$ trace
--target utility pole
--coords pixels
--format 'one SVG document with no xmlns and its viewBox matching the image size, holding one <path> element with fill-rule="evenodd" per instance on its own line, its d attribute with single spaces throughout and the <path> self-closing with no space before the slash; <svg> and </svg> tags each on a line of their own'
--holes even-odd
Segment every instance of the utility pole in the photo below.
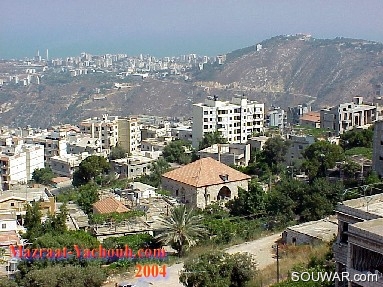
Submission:
<svg viewBox="0 0 383 287">
<path fill-rule="evenodd" d="M 272 246 L 272 248 L 276 250 L 277 266 L 277 283 L 279 283 L 280 274 L 279 259 L 279 245 L 278 243 Z"/>
<path fill-rule="evenodd" d="M 277 243 L 276 248 L 277 264 L 277 283 L 279 283 L 279 277 L 280 279 L 279 270 L 279 246 Z"/>
</svg>

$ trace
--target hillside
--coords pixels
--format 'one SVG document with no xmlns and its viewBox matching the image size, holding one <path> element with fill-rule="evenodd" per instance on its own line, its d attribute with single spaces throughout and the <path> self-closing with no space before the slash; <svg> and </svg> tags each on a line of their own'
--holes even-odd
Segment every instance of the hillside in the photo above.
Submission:
<svg viewBox="0 0 383 287">
<path fill-rule="evenodd" d="M 23 125 L 30 124 L 43 127 L 62 122 L 75 123 L 84 117 L 98 116 L 106 112 L 113 115 L 144 114 L 191 117 L 191 103 L 202 101 L 208 93 L 218 95 L 220 99 L 227 99 L 236 93 L 244 93 L 249 98 L 264 102 L 269 106 L 274 105 L 285 107 L 310 102 L 315 109 L 351 100 L 352 96 L 361 95 L 370 101 L 375 94 L 375 85 L 383 82 L 383 44 L 362 40 L 339 38 L 328 40 L 316 39 L 301 35 L 295 36 L 279 36 L 261 42 L 263 48 L 258 52 L 254 46 L 234 51 L 228 55 L 224 65 L 205 65 L 204 70 L 193 70 L 189 81 L 178 78 L 166 78 L 162 80 L 148 78 L 132 82 L 132 88 L 119 90 L 110 89 L 116 81 L 115 74 L 89 75 L 66 79 L 56 79 L 56 75 L 47 75 L 38 86 L 19 87 L 5 86 L 0 90 L 0 124 Z M 101 95 L 93 95 L 96 88 L 101 88 Z"/>
</svg>

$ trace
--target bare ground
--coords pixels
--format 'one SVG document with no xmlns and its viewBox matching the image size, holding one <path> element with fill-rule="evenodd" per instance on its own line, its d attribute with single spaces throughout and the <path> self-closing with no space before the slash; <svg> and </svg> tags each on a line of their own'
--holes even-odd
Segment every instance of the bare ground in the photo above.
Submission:
<svg viewBox="0 0 383 287">
<path fill-rule="evenodd" d="M 258 269 L 261 270 L 269 265 L 273 264 L 276 261 L 272 247 L 272 246 L 277 240 L 281 238 L 281 233 L 276 234 L 259 239 L 232 246 L 226 249 L 225 251 L 231 254 L 238 253 L 242 253 L 247 252 L 255 256 L 258 265 Z M 178 263 L 171 266 L 167 267 L 167 276 L 164 278 L 156 277 L 158 278 L 145 278 L 144 280 L 140 280 L 134 279 L 134 275 L 130 275 L 122 276 L 114 278 L 110 278 L 109 282 L 103 286 L 106 287 L 114 287 L 116 282 L 124 281 L 128 281 L 133 283 L 137 285 L 137 287 L 184 287 L 179 281 L 179 273 L 182 269 L 183 265 L 182 263 Z"/>
</svg>

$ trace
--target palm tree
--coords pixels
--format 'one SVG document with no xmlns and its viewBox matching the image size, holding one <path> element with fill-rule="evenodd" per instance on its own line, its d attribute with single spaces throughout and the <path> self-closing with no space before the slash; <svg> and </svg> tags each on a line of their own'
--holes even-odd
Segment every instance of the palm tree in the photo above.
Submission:
<svg viewBox="0 0 383 287">
<path fill-rule="evenodd" d="M 164 244 L 170 244 L 177 251 L 179 256 L 182 256 L 187 249 L 191 246 L 195 245 L 199 238 L 207 233 L 206 229 L 203 227 L 202 222 L 203 218 L 201 215 L 197 215 L 193 209 L 188 209 L 185 205 L 181 205 L 172 209 L 171 213 L 169 217 L 163 217 L 159 219 L 160 224 L 161 224 L 165 230 L 155 237 L 158 239 Z"/>
</svg>

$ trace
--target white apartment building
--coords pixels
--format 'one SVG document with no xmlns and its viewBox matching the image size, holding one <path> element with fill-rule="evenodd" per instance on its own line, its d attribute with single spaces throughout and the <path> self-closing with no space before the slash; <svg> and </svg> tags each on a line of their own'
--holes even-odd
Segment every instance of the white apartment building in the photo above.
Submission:
<svg viewBox="0 0 383 287">
<path fill-rule="evenodd" d="M 1 181 L 2 189 L 6 190 L 10 189 L 11 185 L 22 183 L 26 183 L 27 181 L 26 152 L 11 153 L 3 152 L 0 156 L 1 177 Z"/>
<path fill-rule="evenodd" d="M 23 149 L 26 154 L 26 167 L 27 181 L 32 180 L 32 175 L 35 169 L 45 168 L 43 167 L 45 166 L 44 159 L 44 147 L 40 145 L 27 145 L 23 147 Z"/>
<path fill-rule="evenodd" d="M 272 109 L 271 110 L 267 112 L 267 123 L 269 127 L 277 127 L 281 129 L 283 129 L 287 124 L 287 114 L 284 110 L 279 107 L 272 107 Z"/>
<path fill-rule="evenodd" d="M 0 161 L 0 165 L 1 169 L 0 173 L 1 177 L 1 188 L 4 190 L 8 190 L 13 185 L 21 183 L 22 184 L 32 179 L 32 175 L 34 170 L 40 168 L 44 168 L 44 147 L 37 145 L 15 145 L 11 146 L 1 146 Z"/>
<path fill-rule="evenodd" d="M 109 117 L 109 115 L 105 114 L 100 118 L 95 117 L 87 119 L 82 121 L 79 126 L 80 128 L 80 132 L 90 135 L 90 137 L 100 139 L 101 143 L 102 150 L 109 154 L 111 149 L 117 145 L 118 139 L 118 116 L 113 117 Z"/>
<path fill-rule="evenodd" d="M 45 162 L 49 164 L 51 157 L 56 156 L 61 156 L 66 154 L 67 152 L 67 140 L 62 138 L 55 134 L 50 133 L 46 134 L 36 135 L 25 137 L 25 142 L 28 144 L 40 145 L 44 147 L 44 158 Z"/>
<path fill-rule="evenodd" d="M 320 110 L 320 124 L 322 129 L 330 130 L 334 131 L 336 135 L 342 134 L 344 132 L 352 129 L 355 127 L 361 127 L 366 126 L 371 124 L 377 120 L 377 108 L 375 105 L 371 105 L 363 104 L 363 97 L 354 97 L 353 102 L 340 104 L 330 108 Z"/>
<path fill-rule="evenodd" d="M 218 96 L 208 97 L 204 103 L 193 104 L 192 147 L 197 148 L 205 133 L 218 131 L 230 143 L 246 143 L 248 138 L 255 132 L 262 132 L 264 128 L 264 105 L 256 102 L 249 101 L 243 96 L 234 96 L 231 101 L 218 101 Z"/>
<path fill-rule="evenodd" d="M 134 117 L 128 117 L 126 118 L 119 118 L 117 122 L 118 124 L 118 145 L 124 149 L 129 153 L 138 152 L 140 147 L 141 141 L 141 133 L 140 126 L 138 123 L 138 119 Z"/>
</svg>

